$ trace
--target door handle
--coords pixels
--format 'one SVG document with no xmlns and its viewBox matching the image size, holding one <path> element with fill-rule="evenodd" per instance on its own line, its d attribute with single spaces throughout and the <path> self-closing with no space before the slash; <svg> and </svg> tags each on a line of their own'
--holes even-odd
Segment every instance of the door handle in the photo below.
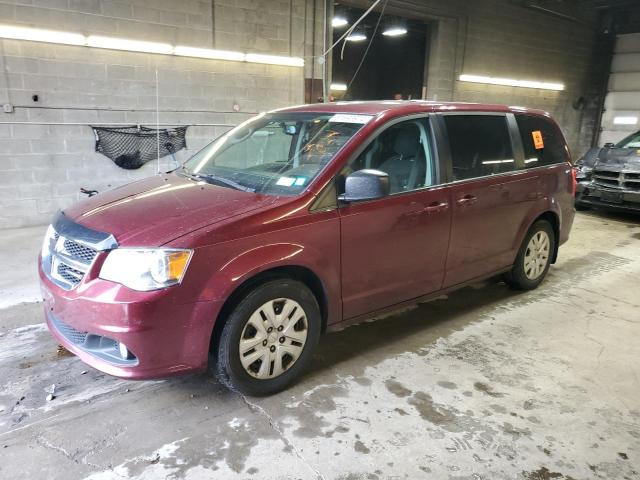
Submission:
<svg viewBox="0 0 640 480">
<path fill-rule="evenodd" d="M 428 214 L 439 213 L 448 209 L 448 203 L 444 202 L 433 202 L 433 203 L 426 207 L 425 206 L 424 212 Z"/>
<path fill-rule="evenodd" d="M 468 194 L 459 199 L 455 202 L 459 205 L 464 206 L 473 204 L 477 202 L 477 197 L 476 197 L 472 195 Z"/>
</svg>

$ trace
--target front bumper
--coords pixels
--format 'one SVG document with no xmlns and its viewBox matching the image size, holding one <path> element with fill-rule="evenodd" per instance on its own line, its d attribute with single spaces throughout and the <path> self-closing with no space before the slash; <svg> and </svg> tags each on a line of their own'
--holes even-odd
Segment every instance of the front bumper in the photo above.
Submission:
<svg viewBox="0 0 640 480">
<path fill-rule="evenodd" d="M 70 291 L 64 290 L 50 280 L 40 267 L 39 271 L 47 325 L 60 344 L 73 353 L 90 366 L 114 376 L 131 379 L 163 378 L 179 374 L 204 371 L 207 367 L 210 340 L 214 322 L 220 306 L 217 302 L 179 303 L 173 294 L 178 286 L 152 292 L 136 292 L 117 284 L 95 278 Z M 131 353 L 125 360 L 118 356 L 118 344 L 123 342 Z"/>
<path fill-rule="evenodd" d="M 607 188 L 589 181 L 582 181 L 578 183 L 576 191 L 576 204 L 580 205 L 602 207 L 610 209 L 640 213 L 640 192 L 622 189 Z"/>
</svg>

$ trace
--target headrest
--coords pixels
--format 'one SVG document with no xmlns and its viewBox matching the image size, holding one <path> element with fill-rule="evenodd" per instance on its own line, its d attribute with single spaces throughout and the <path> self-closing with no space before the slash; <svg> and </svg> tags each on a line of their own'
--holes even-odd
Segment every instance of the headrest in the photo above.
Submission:
<svg viewBox="0 0 640 480">
<path fill-rule="evenodd" d="M 418 129 L 414 127 L 410 129 L 403 129 L 399 131 L 396 137 L 394 147 L 396 154 L 406 157 L 413 157 L 417 156 L 420 148 L 420 141 Z"/>
</svg>

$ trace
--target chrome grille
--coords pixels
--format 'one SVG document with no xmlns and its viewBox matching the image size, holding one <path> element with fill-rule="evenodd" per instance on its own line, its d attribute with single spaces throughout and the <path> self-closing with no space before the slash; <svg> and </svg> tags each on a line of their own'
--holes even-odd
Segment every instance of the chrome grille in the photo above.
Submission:
<svg viewBox="0 0 640 480">
<path fill-rule="evenodd" d="M 49 254 L 46 258 L 43 258 L 43 269 L 50 279 L 66 290 L 70 290 L 77 286 L 82 280 L 99 251 L 78 242 L 73 239 L 62 236 L 51 228 L 48 238 L 44 242 L 48 242 Z"/>
<path fill-rule="evenodd" d="M 597 170 L 593 172 L 593 179 L 595 183 L 604 186 L 615 188 L 621 188 L 620 181 L 621 173 L 608 171 Z"/>
<path fill-rule="evenodd" d="M 68 254 L 82 262 L 90 265 L 93 260 L 97 254 L 97 251 L 93 249 L 80 244 L 69 239 L 66 239 L 63 245 L 64 249 Z"/>
<path fill-rule="evenodd" d="M 624 171 L 616 172 L 610 171 L 596 170 L 593 174 L 593 182 L 599 185 L 612 188 L 640 191 L 640 172 L 630 172 Z"/>
<path fill-rule="evenodd" d="M 640 172 L 625 172 L 623 180 L 624 182 L 624 188 L 635 191 L 640 191 Z"/>
<path fill-rule="evenodd" d="M 57 274 L 59 275 L 71 284 L 75 285 L 79 283 L 82 279 L 84 275 L 84 273 L 78 270 L 76 270 L 69 266 L 63 263 L 58 263 Z"/>
</svg>

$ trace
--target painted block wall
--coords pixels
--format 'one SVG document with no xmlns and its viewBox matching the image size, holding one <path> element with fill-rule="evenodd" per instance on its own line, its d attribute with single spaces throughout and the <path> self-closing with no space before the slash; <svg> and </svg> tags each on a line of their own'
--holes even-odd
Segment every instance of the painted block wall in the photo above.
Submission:
<svg viewBox="0 0 640 480">
<path fill-rule="evenodd" d="M 0 0 L 0 22 L 201 47 L 306 57 L 305 69 L 163 56 L 0 40 L 0 102 L 17 105 L 14 114 L 0 113 L 0 229 L 47 223 L 55 211 L 80 199 L 79 186 L 103 189 L 156 173 L 155 161 L 136 171 L 124 171 L 94 150 L 94 136 L 88 125 L 110 123 L 155 124 L 155 71 L 159 75 L 160 122 L 175 125 L 191 124 L 187 138 L 189 149 L 178 154 L 180 161 L 235 124 L 260 111 L 303 102 L 304 77 L 321 77 L 321 69 L 311 58 L 321 53 L 325 3 L 319 0 L 65 0 Z M 595 24 L 588 11 L 583 21 L 575 22 L 534 11 L 517 0 L 390 0 L 387 12 L 424 19 L 432 30 L 426 87 L 428 99 L 503 103 L 549 110 L 559 122 L 577 159 L 588 148 L 596 124 L 601 63 Z M 475 84 L 458 81 L 460 73 L 561 82 L 567 86 L 563 92 Z M 351 0 L 362 8 L 371 5 L 369 0 Z M 165 158 L 159 168 L 166 169 L 171 161 Z M 29 125 L 20 122 L 42 122 L 46 125 Z M 241 112 L 232 111 L 236 103 Z"/>
<path fill-rule="evenodd" d="M 157 161 L 150 162 L 138 170 L 122 170 L 106 157 L 94 151 L 95 139 L 90 125 L 121 124 L 140 124 L 152 126 L 156 121 L 156 69 L 158 73 L 160 123 L 172 125 L 190 125 L 187 136 L 187 148 L 176 155 L 178 161 L 182 161 L 228 129 L 258 112 L 303 102 L 304 68 L 266 65 L 177 57 L 0 39 L 0 104 L 9 103 L 16 107 L 13 113 L 0 114 L 0 229 L 48 223 L 55 212 L 83 198 L 80 187 L 102 190 L 154 174 L 158 169 Z M 313 4 L 305 0 L 283 1 L 249 0 L 240 1 L 220 0 L 205 0 L 0 0 L 0 22 L 11 24 L 200 47 L 279 55 L 313 55 L 310 20 Z M 321 29 L 316 28 L 316 54 L 321 53 Z M 168 156 L 160 162 L 160 169 L 165 170 L 174 164 Z M 322 19 L 319 6 L 316 17 Z M 38 103 L 31 99 L 38 94 Z"/>
</svg>

